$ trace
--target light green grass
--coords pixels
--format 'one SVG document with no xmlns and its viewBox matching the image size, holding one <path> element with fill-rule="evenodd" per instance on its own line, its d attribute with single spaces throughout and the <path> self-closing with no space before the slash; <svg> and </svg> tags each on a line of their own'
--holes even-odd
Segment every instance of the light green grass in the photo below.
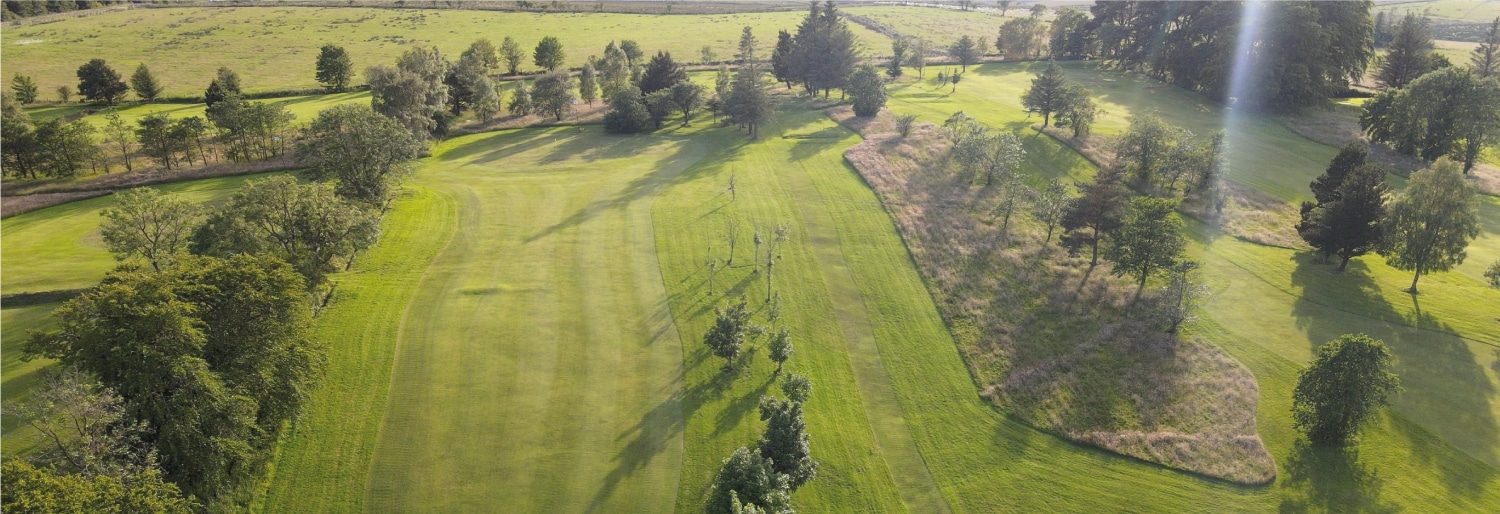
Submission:
<svg viewBox="0 0 1500 514">
<path fill-rule="evenodd" d="M 8 74 L 32 75 L 48 100 L 59 85 L 77 86 L 76 69 L 90 58 L 102 58 L 128 78 L 138 63 L 146 63 L 161 81 L 167 96 L 201 95 L 220 65 L 237 71 L 246 92 L 315 88 L 314 66 L 320 46 L 331 42 L 347 48 L 359 76 L 367 66 L 392 63 L 413 44 L 435 46 L 452 60 L 477 38 L 489 38 L 497 47 L 505 36 L 512 36 L 528 53 L 523 70 L 536 71 L 529 54 L 543 36 L 556 36 L 563 42 L 568 67 L 582 67 L 589 55 L 601 55 L 609 40 L 636 40 L 649 55 L 665 49 L 681 62 L 698 62 L 700 47 L 710 44 L 721 60 L 735 53 L 742 28 L 750 25 L 759 39 L 763 55 L 769 55 L 779 29 L 794 30 L 803 12 L 754 13 L 714 15 L 549 14 L 429 9 L 308 8 L 251 7 L 245 8 L 162 8 L 138 9 L 71 19 L 42 25 L 7 28 L 0 36 L 0 50 Z M 881 52 L 888 50 L 889 39 L 854 25 L 860 44 Z"/>
<path fill-rule="evenodd" d="M 313 121 L 322 110 L 341 104 L 369 104 L 371 95 L 366 91 L 323 95 L 311 95 L 251 101 L 285 105 L 287 111 L 295 116 L 293 125 L 304 125 Z M 205 104 L 152 103 L 122 105 L 116 109 L 124 123 L 134 129 L 136 121 L 148 115 L 162 113 L 174 119 L 193 116 L 205 117 Z M 96 106 L 76 105 L 55 105 L 28 109 L 28 113 L 34 121 L 44 121 L 63 116 L 71 116 L 92 111 L 94 114 L 84 114 L 82 119 L 101 129 L 107 125 L 106 110 Z"/>
<path fill-rule="evenodd" d="M 1408 1 L 1378 2 L 1371 14 L 1384 11 L 1393 24 L 1408 11 L 1420 13 L 1426 12 L 1430 17 L 1475 23 L 1488 22 L 1500 15 L 1500 3 L 1486 0 L 1418 0 Z"/>
<path fill-rule="evenodd" d="M 4 232 L 4 244 L 0 251 L 0 272 L 5 276 L 0 291 L 6 294 L 84 288 L 96 284 L 115 264 L 99 233 L 100 211 L 114 204 L 112 195 L 50 207 L 5 219 L 0 224 Z M 191 201 L 210 204 L 223 201 L 236 192 L 244 181 L 265 176 L 260 174 L 199 180 L 152 186 L 164 192 L 178 194 Z"/>
<path fill-rule="evenodd" d="M 48 359 L 39 359 L 28 362 L 23 361 L 21 351 L 30 331 L 48 328 L 51 323 L 51 311 L 61 304 L 54 303 L 15 307 L 7 307 L 0 311 L 0 325 L 4 328 L 0 336 L 0 397 L 5 401 L 22 401 L 29 396 L 31 390 L 42 382 L 41 371 L 54 362 Z M 0 425 L 0 452 L 7 456 L 24 454 L 46 442 L 41 433 L 22 423 L 13 417 L 7 416 Z"/>
</svg>

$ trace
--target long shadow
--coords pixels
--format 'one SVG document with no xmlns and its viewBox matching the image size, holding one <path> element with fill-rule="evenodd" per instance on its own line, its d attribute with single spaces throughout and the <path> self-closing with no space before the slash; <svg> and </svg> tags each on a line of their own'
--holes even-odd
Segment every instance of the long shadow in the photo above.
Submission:
<svg viewBox="0 0 1500 514">
<path fill-rule="evenodd" d="M 1301 438 L 1295 444 L 1292 454 L 1285 464 L 1286 477 L 1280 487 L 1305 487 L 1305 495 L 1286 495 L 1278 507 L 1280 512 L 1357 512 L 1390 513 L 1398 512 L 1400 507 L 1381 500 L 1383 481 L 1377 471 L 1367 468 L 1361 461 L 1356 450 L 1349 447 L 1325 447 L 1312 444 Z"/>
<path fill-rule="evenodd" d="M 672 182 L 672 178 L 702 159 L 702 155 L 695 155 L 691 146 L 685 145 L 678 151 L 653 165 L 652 171 L 633 180 L 610 198 L 595 201 L 567 218 L 524 239 L 524 243 L 531 243 L 561 231 L 581 224 L 611 209 L 623 208 L 634 202 L 654 195 Z"/>
<path fill-rule="evenodd" d="M 1312 352 L 1324 343 L 1346 333 L 1362 329 L 1370 336 L 1384 341 L 1396 359 L 1395 370 L 1405 390 L 1395 400 L 1397 407 L 1411 406 L 1411 410 L 1401 409 L 1416 420 L 1431 416 L 1445 427 L 1461 427 L 1468 438 L 1474 441 L 1489 441 L 1481 448 L 1467 448 L 1482 452 L 1493 460 L 1500 449 L 1500 425 L 1492 414 L 1489 401 L 1497 392 L 1468 344 L 1455 334 L 1457 330 L 1420 307 L 1420 297 L 1412 295 L 1413 309 L 1410 315 L 1398 312 L 1379 292 L 1377 285 L 1362 262 L 1352 260 L 1346 273 L 1338 273 L 1333 265 L 1317 263 L 1315 254 L 1303 253 L 1293 257 L 1298 263 L 1292 274 L 1292 285 L 1304 292 L 1294 300 L 1292 313 L 1298 328 L 1307 333 Z M 1473 480 L 1474 470 L 1459 470 L 1436 460 L 1435 451 L 1414 451 L 1413 455 L 1429 468 L 1438 468 L 1451 492 L 1471 497 L 1482 491 Z M 1434 438 L 1443 439 L 1414 422 L 1400 431 L 1414 448 L 1430 446 Z M 1318 300 L 1338 297 L 1356 308 L 1350 311 Z M 1388 322 L 1383 323 L 1365 322 L 1357 329 L 1350 326 L 1349 317 L 1364 317 Z M 1309 298 L 1308 290 L 1320 290 L 1317 300 Z M 1493 468 L 1486 467 L 1490 476 L 1496 472 Z"/>
</svg>

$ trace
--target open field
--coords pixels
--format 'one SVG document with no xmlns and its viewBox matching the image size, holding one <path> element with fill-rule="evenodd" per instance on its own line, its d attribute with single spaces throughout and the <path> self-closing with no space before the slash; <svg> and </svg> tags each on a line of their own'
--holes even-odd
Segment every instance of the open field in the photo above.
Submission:
<svg viewBox="0 0 1500 514">
<path fill-rule="evenodd" d="M 904 36 L 924 39 L 936 45 L 932 50 L 940 53 L 965 34 L 975 38 L 983 37 L 991 40 L 991 45 L 1007 17 L 1002 17 L 997 10 L 970 11 L 942 8 L 921 8 L 886 6 L 850 6 L 845 9 L 847 13 L 866 17 L 893 29 Z M 1010 18 L 1029 15 L 1029 6 L 1011 7 L 1007 14 Z M 884 53 L 889 56 L 889 48 L 879 48 Z M 851 23 L 851 28 L 858 25 Z"/>
<path fill-rule="evenodd" d="M 770 52 L 779 29 L 793 30 L 805 12 L 657 16 L 601 13 L 548 14 L 453 10 L 271 7 L 135 9 L 33 26 L 7 28 L 0 37 L 0 48 L 8 74 L 32 75 L 48 100 L 59 85 L 76 86 L 76 69 L 90 58 L 103 58 L 127 78 L 138 63 L 147 63 L 165 88 L 165 96 L 201 96 L 220 65 L 236 70 L 247 93 L 318 87 L 313 74 L 316 57 L 322 44 L 333 43 L 346 47 L 359 73 L 370 65 L 391 64 L 411 45 L 435 46 L 452 60 L 475 39 L 488 38 L 498 46 L 506 35 L 514 38 L 528 54 L 522 71 L 536 72 L 529 54 L 543 36 L 558 36 L 565 47 L 566 67 L 581 67 L 589 55 L 601 55 L 608 41 L 630 39 L 641 43 L 648 56 L 659 50 L 669 51 L 681 62 L 698 62 L 701 46 L 710 45 L 721 60 L 735 53 L 742 28 L 751 25 L 765 54 Z M 856 25 L 851 25 L 860 44 L 876 52 L 888 49 L 889 39 Z"/>
<path fill-rule="evenodd" d="M 299 126 L 308 124 L 324 109 L 347 103 L 369 104 L 370 93 L 365 91 L 322 95 L 312 95 L 251 101 L 285 105 L 286 109 L 296 117 L 292 124 Z M 118 106 L 115 110 L 129 127 L 135 127 L 136 121 L 148 115 L 162 113 L 174 119 L 193 116 L 205 117 L 205 103 L 157 103 L 145 104 L 137 103 Z M 108 110 L 98 106 L 75 104 L 33 107 L 26 110 L 34 121 L 44 121 L 62 117 L 78 117 L 101 129 L 109 123 L 105 116 Z"/>
<path fill-rule="evenodd" d="M 1408 11 L 1417 12 L 1427 12 L 1432 18 L 1476 23 L 1489 21 L 1500 15 L 1500 3 L 1492 0 L 1410 0 L 1376 2 L 1372 14 L 1384 11 L 1388 17 L 1393 15 L 1399 18 Z"/>
</svg>

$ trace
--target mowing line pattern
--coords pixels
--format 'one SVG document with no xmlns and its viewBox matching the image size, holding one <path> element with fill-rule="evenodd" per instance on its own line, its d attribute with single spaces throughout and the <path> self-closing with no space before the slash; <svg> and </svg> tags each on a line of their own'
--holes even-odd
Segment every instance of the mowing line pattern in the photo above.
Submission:
<svg viewBox="0 0 1500 514">
<path fill-rule="evenodd" d="M 416 296 L 399 351 L 389 404 L 365 492 L 370 510 L 566 512 L 662 511 L 674 503 L 681 458 L 681 342 L 666 311 L 666 297 L 656 262 L 650 206 L 658 188 L 702 155 L 700 147 L 672 141 L 621 138 L 602 142 L 597 129 L 568 128 L 490 133 L 452 140 L 441 147 L 421 178 L 458 200 L 461 223 L 456 237 L 438 258 Z M 619 152 L 635 154 L 628 162 Z"/>
</svg>

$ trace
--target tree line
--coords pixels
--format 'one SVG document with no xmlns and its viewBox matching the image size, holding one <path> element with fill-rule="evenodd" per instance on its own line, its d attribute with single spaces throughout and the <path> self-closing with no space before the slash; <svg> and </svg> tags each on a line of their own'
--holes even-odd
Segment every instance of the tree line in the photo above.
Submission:
<svg viewBox="0 0 1500 514">
<path fill-rule="evenodd" d="M 5 0 L 0 11 L 0 19 L 7 21 L 44 15 L 100 8 L 107 6 L 126 3 L 122 0 Z"/>
<path fill-rule="evenodd" d="M 327 276 L 346 268 L 379 238 L 379 218 L 424 144 L 401 124 L 365 106 L 345 105 L 326 110 L 305 130 L 294 151 L 312 182 L 285 175 L 248 181 L 226 204 L 211 210 L 145 187 L 116 193 L 114 206 L 103 210 L 100 231 L 106 246 L 121 264 L 100 283 L 57 309 L 58 330 L 33 333 L 22 350 L 24 357 L 57 359 L 61 367 L 43 389 L 24 404 L 6 407 L 49 436 L 52 443 L 32 456 L 6 461 L 2 502 L 7 511 L 65 511 L 85 507 L 129 506 L 130 511 L 183 512 L 235 508 L 246 500 L 255 479 L 265 468 L 286 425 L 293 421 L 322 374 L 326 343 L 313 337 L 313 317 L 334 293 Z M 214 107 L 234 102 L 233 95 Z"/>
</svg>

